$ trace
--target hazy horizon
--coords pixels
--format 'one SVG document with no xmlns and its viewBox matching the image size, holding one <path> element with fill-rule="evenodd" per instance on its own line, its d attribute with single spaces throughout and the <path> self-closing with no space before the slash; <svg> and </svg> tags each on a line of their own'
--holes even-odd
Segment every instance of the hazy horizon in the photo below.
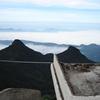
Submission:
<svg viewBox="0 0 100 100">
<path fill-rule="evenodd" d="M 100 34 L 100 1 L 98 0 L 1 0 L 0 3 L 0 40 L 9 39 L 13 40 L 17 38 L 19 39 L 23 39 L 32 41 L 45 42 L 49 42 L 61 44 L 76 44 L 74 45 L 83 44 L 89 44 L 93 43 L 100 44 L 100 38 L 99 40 Z"/>
<path fill-rule="evenodd" d="M 86 45 L 95 43 L 96 44 L 100 44 L 99 36 L 100 37 L 99 31 L 77 31 L 79 32 L 0 32 L 0 40 L 13 40 L 17 39 L 24 40 L 32 41 L 41 42 L 47 42 L 61 44 L 68 44 L 77 45 L 84 44 Z M 95 34 L 93 33 L 95 32 Z"/>
</svg>

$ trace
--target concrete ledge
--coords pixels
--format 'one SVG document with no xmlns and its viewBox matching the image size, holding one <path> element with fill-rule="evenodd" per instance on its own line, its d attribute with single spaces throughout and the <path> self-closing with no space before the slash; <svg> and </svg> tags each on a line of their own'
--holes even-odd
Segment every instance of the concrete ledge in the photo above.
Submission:
<svg viewBox="0 0 100 100">
<path fill-rule="evenodd" d="M 31 89 L 15 88 L 9 88 L 7 89 L 6 89 L 0 92 L 0 100 L 41 100 L 41 95 L 40 91 Z"/>
<path fill-rule="evenodd" d="M 53 64 L 51 64 L 51 72 L 53 81 L 56 94 L 57 100 L 62 100 L 61 94 L 59 88 L 56 75 L 55 76 L 55 72 Z"/>
<path fill-rule="evenodd" d="M 51 67 L 52 70 L 52 76 L 54 78 L 54 81 L 53 82 L 54 82 L 54 86 L 56 86 L 55 88 L 56 96 L 58 96 L 57 98 L 57 100 L 100 100 L 100 96 L 75 96 L 75 95 L 73 95 L 73 93 L 71 92 L 71 90 L 64 76 L 63 72 L 61 68 L 62 68 L 57 58 L 56 55 L 54 55 L 54 61 L 53 64 L 55 65 L 53 66 L 54 68 Z M 63 99 L 60 94 L 59 95 L 57 94 L 58 92 L 57 91 L 59 90 L 60 91 L 59 88 L 58 88 L 59 86 L 56 86 L 56 85 L 60 85 L 60 88 L 63 96 Z M 57 75 L 57 77 L 55 77 L 54 71 L 55 71 L 56 74 Z M 61 99 L 59 99 L 59 96 L 60 96 Z M 59 83 L 57 83 L 57 79 Z M 54 81 L 56 81 L 56 83 Z M 55 78 L 58 78 L 58 79 Z M 56 69 L 54 70 L 54 69 Z M 57 89 L 58 89 L 58 90 Z M 60 93 L 60 92 L 59 92 Z"/>
</svg>

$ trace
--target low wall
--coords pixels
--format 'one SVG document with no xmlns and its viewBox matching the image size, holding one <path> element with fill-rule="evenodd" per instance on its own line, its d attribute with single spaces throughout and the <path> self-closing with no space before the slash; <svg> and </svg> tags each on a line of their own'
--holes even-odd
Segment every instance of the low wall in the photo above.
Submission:
<svg viewBox="0 0 100 100">
<path fill-rule="evenodd" d="M 58 81 L 61 89 L 62 95 L 64 100 L 70 100 L 70 98 L 68 97 L 72 96 L 72 94 L 68 85 L 64 77 L 64 75 L 61 69 L 61 65 L 60 65 L 56 56 L 55 54 L 54 57 L 54 63 L 53 61 L 54 64 L 55 72 L 58 78 Z"/>
<path fill-rule="evenodd" d="M 51 64 L 51 72 L 54 85 L 55 93 L 56 91 L 56 96 L 57 100 L 62 100 L 61 94 L 59 88 L 56 75 L 54 74 L 56 74 L 54 68 L 53 64 Z"/>
<path fill-rule="evenodd" d="M 0 100 L 41 100 L 41 95 L 40 91 L 36 90 L 29 89 L 15 88 L 10 88 L 6 89 L 0 92 Z"/>
<path fill-rule="evenodd" d="M 53 64 L 54 64 L 54 69 L 55 69 L 54 71 L 55 71 L 56 74 L 57 76 L 58 82 L 60 83 L 58 85 L 60 85 L 60 89 L 61 89 L 62 95 L 63 97 L 62 100 L 100 100 L 100 96 L 76 96 L 72 94 L 71 90 L 71 91 L 62 71 L 62 72 L 61 65 L 59 64 L 59 62 L 57 58 L 56 55 L 54 55 L 54 61 Z M 57 100 L 61 100 L 57 98 Z M 57 92 L 56 92 L 56 95 L 57 95 Z M 56 88 L 55 89 L 56 89 Z M 56 90 L 55 90 L 56 91 Z"/>
</svg>

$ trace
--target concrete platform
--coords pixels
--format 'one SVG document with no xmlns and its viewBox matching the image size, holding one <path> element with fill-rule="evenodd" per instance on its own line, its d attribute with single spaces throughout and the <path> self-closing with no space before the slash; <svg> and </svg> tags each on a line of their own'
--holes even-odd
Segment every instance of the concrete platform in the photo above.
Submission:
<svg viewBox="0 0 100 100">
<path fill-rule="evenodd" d="M 0 100 L 41 100 L 41 95 L 40 91 L 31 89 L 15 88 L 10 88 L 6 89 L 2 91 L 0 91 Z"/>
<path fill-rule="evenodd" d="M 85 96 L 87 95 L 83 96 L 85 95 L 77 95 L 73 94 L 72 90 L 70 89 L 73 87 L 70 87 L 69 82 L 66 78 L 67 76 L 67 74 L 65 74 L 62 66 L 59 62 L 57 56 L 56 58 L 56 54 L 54 57 L 54 61 L 52 65 L 51 64 L 51 69 L 54 85 L 56 94 L 57 100 L 100 100 L 100 95 L 91 95 Z M 99 73 L 98 67 L 94 69 L 94 74 L 95 72 L 98 73 Z M 92 72 L 91 74 L 93 75 L 92 78 L 90 76 L 92 75 L 89 75 L 89 78 L 92 79 L 94 80 L 96 78 L 93 79 L 93 78 L 95 75 L 94 76 Z M 71 70 L 73 69 L 68 69 Z M 71 74 L 70 71 L 69 73 Z M 74 83 L 74 78 L 73 81 Z"/>
</svg>

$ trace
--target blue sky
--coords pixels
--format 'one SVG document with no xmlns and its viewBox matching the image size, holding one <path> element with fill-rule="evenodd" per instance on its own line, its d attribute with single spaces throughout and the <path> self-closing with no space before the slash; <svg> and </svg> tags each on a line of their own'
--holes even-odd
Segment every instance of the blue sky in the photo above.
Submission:
<svg viewBox="0 0 100 100">
<path fill-rule="evenodd" d="M 91 23 L 100 23 L 100 1 L 98 0 L 0 0 L 0 21 L 23 21 L 29 22 L 34 21 L 59 21 L 74 22 Z"/>
<path fill-rule="evenodd" d="M 0 0 L 0 22 L 20 22 L 33 22 L 50 23 L 48 22 L 57 23 L 68 23 L 66 24 L 74 23 L 73 27 L 75 27 L 74 30 L 70 25 L 70 29 L 72 28 L 73 34 L 75 33 L 77 37 L 77 35 L 81 37 L 81 33 L 82 35 L 84 31 L 85 32 L 87 33 L 87 35 L 85 34 L 84 39 L 82 39 L 81 43 L 91 43 L 94 42 L 100 44 L 99 41 L 100 43 L 99 39 L 96 38 L 98 37 L 93 38 L 87 38 L 87 42 L 86 42 L 85 37 L 89 36 L 90 35 L 90 37 L 94 37 L 96 33 L 97 34 L 97 37 L 100 31 L 100 0 Z M 75 35 L 73 35 L 70 36 L 70 34 L 68 31 L 66 31 L 66 35 L 70 37 Z M 73 39 L 74 42 L 79 43 L 80 43 L 80 38 L 78 41 Z M 63 39 L 65 40 L 62 42 L 60 41 L 59 43 L 64 43 L 64 41 L 67 41 L 67 38 Z M 93 32 L 92 33 L 91 36 L 89 32 Z M 51 42 L 53 42 L 55 41 L 51 39 Z M 78 23 L 78 29 L 76 26 L 77 26 Z M 55 38 L 53 39 L 56 39 L 56 35 Z M 81 29 L 83 30 L 78 30 Z M 65 33 L 63 33 L 64 34 L 65 36 Z M 67 27 L 66 25 L 65 27 Z M 77 30 L 77 32 L 75 31 Z M 50 34 L 49 32 L 48 34 Z M 76 22 L 76 25 L 75 24 Z M 76 30 L 75 29 L 76 27 Z"/>
</svg>

